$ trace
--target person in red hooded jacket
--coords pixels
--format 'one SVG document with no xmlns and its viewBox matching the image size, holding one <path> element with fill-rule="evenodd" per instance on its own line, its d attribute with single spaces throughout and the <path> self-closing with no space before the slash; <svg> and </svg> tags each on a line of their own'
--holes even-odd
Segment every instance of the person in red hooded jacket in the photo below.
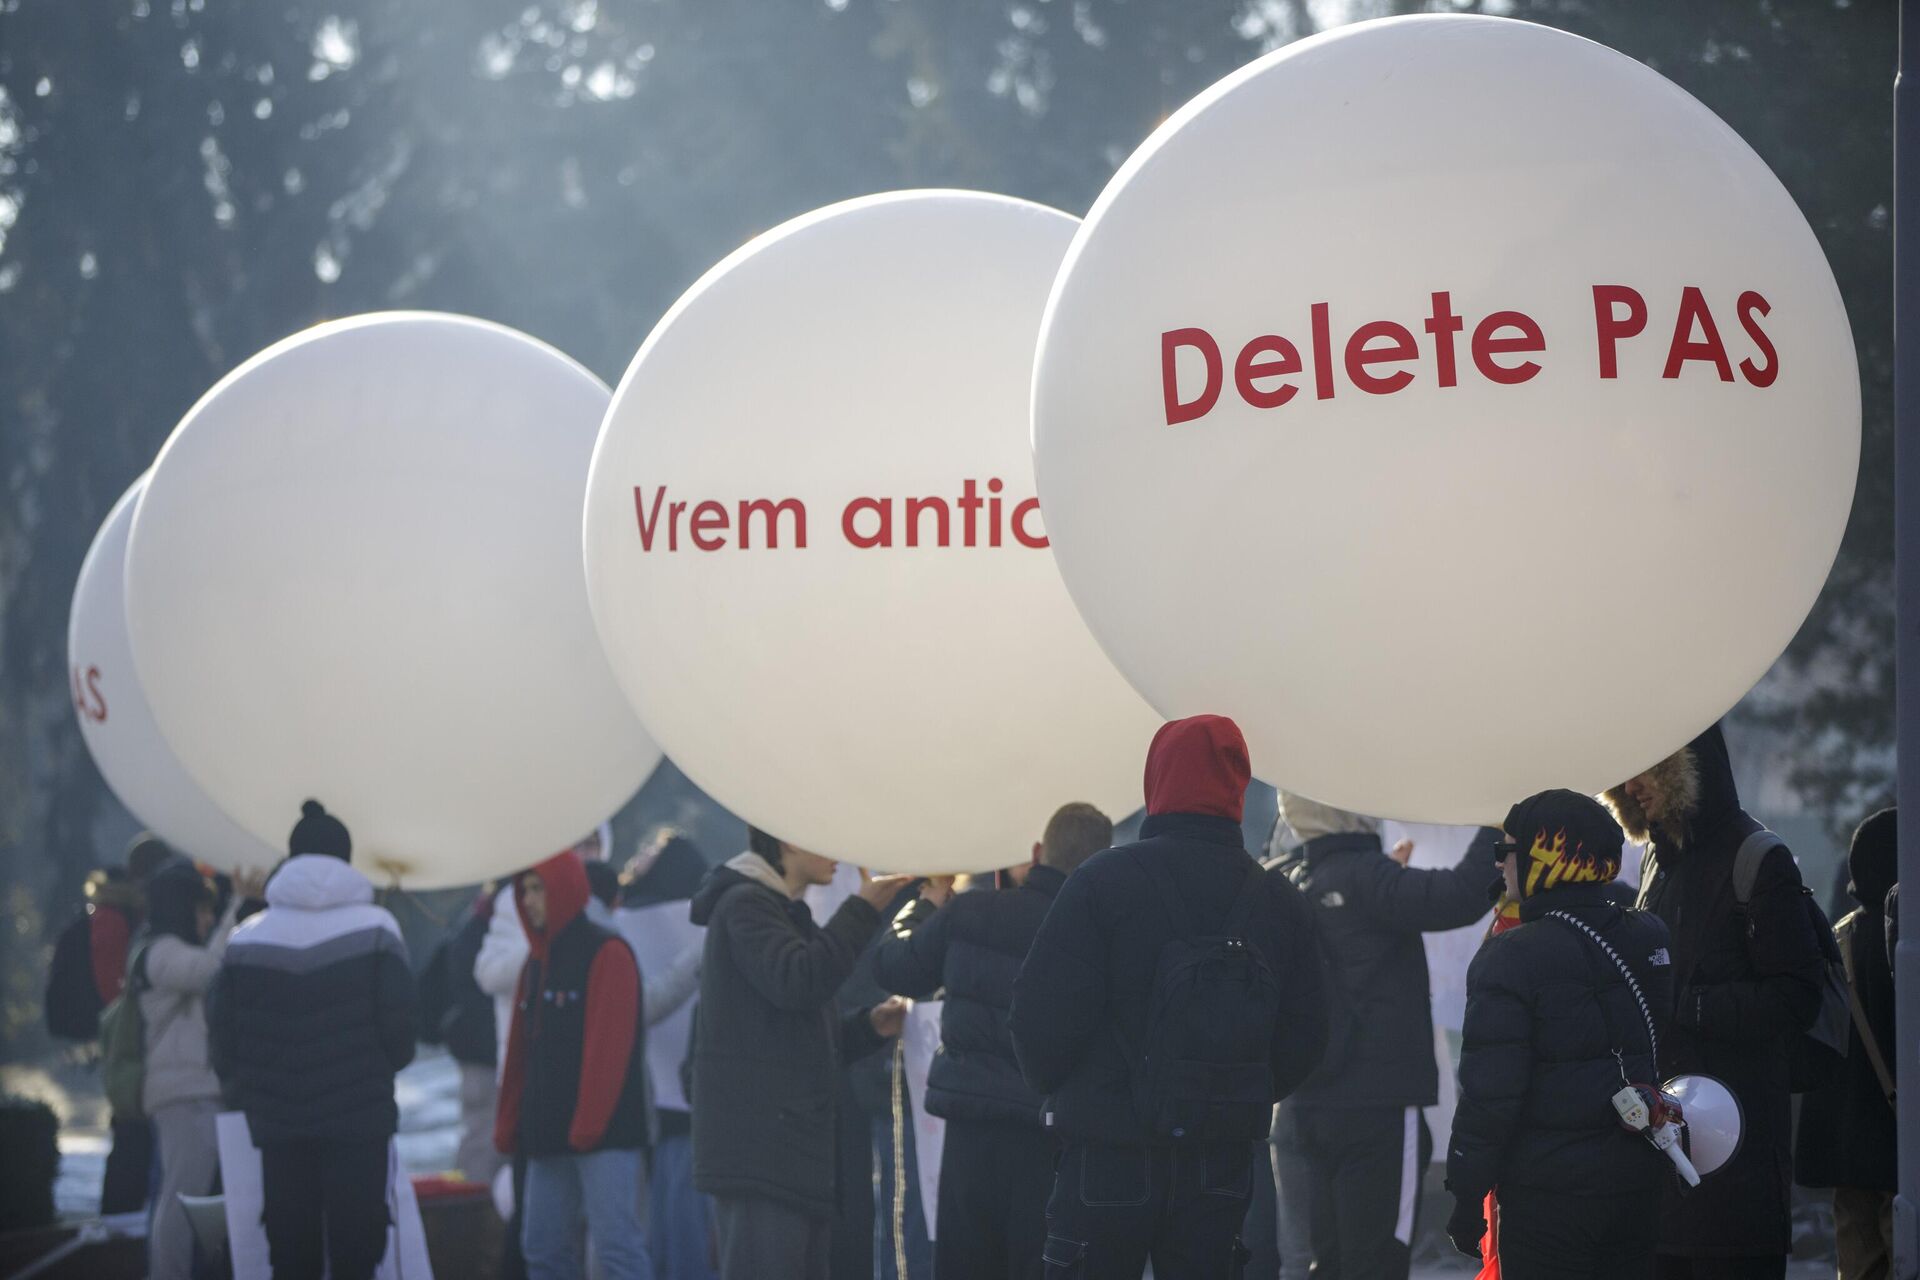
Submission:
<svg viewBox="0 0 1920 1280">
<path fill-rule="evenodd" d="M 1267 1136 L 1273 1103 L 1293 1090 L 1317 1065 L 1328 1039 L 1324 976 L 1308 902 L 1283 877 L 1266 874 L 1246 851 L 1240 824 L 1251 764 L 1244 740 L 1231 719 L 1200 715 L 1162 726 L 1149 749 L 1145 777 L 1146 817 L 1139 841 L 1100 852 L 1064 880 L 1015 982 L 1008 1026 L 1023 1076 L 1044 1099 L 1043 1124 L 1063 1143 L 1047 1211 L 1046 1275 L 1138 1276 L 1149 1258 L 1160 1277 L 1225 1276 L 1248 1255 L 1237 1238 L 1251 1199 L 1254 1146 Z"/>
<path fill-rule="evenodd" d="M 515 899 L 530 945 L 517 992 L 500 1091 L 495 1140 L 500 1151 L 526 1159 L 522 1244 L 529 1280 L 576 1280 L 584 1274 L 578 1246 L 578 1225 L 583 1214 L 602 1273 L 611 1280 L 651 1280 L 652 1272 L 637 1211 L 649 1126 L 640 976 L 633 954 L 618 934 L 587 919 L 589 884 L 582 860 L 570 850 L 543 861 L 515 881 Z"/>
</svg>

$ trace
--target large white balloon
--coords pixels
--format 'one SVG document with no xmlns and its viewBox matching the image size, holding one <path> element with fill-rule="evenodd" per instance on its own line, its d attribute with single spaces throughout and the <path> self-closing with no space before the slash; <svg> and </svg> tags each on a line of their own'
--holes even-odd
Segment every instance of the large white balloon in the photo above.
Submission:
<svg viewBox="0 0 1920 1280">
<path fill-rule="evenodd" d="M 135 672 L 126 623 L 124 573 L 129 529 L 147 477 L 142 476 L 117 500 L 89 547 L 74 589 L 68 631 L 69 671 L 77 720 L 86 745 L 108 786 L 137 820 L 177 850 L 216 868 L 269 867 L 279 859 L 285 841 L 269 844 L 244 831 L 215 804 L 186 773 L 162 737 Z"/>
<path fill-rule="evenodd" d="M 1069 216 L 1030 203 L 977 193 L 925 191 L 863 198 L 817 211 L 772 230 L 716 266 L 679 300 L 648 338 L 618 389 L 592 464 L 585 537 L 589 589 L 600 632 L 622 686 L 679 767 L 730 810 L 800 846 L 886 870 L 978 871 L 1019 861 L 1060 803 L 1086 799 L 1117 815 L 1137 807 L 1143 759 L 1156 719 L 1099 653 L 1059 582 L 1034 502 L 1026 421 L 1033 346 L 1049 284 L 1076 226 Z"/>
<path fill-rule="evenodd" d="M 1539 788 L 1604 789 L 1664 756 L 1731 707 L 1784 650 L 1821 589 L 1847 521 L 1858 458 L 1860 405 L 1854 352 L 1840 293 L 1808 224 L 1762 160 L 1703 105 L 1646 67 L 1593 42 L 1518 21 L 1452 15 L 1366 22 L 1292 45 L 1221 81 L 1169 119 L 1124 165 L 1089 213 L 1055 285 L 1037 359 L 1033 414 L 1038 479 L 1063 576 L 1091 627 L 1122 672 L 1166 715 L 1216 710 L 1240 720 L 1261 777 L 1350 810 L 1435 822 L 1485 822 Z"/>
<path fill-rule="evenodd" d="M 621 805 L 659 760 L 658 751 L 619 695 L 593 632 L 578 549 L 587 465 L 608 392 L 591 374 L 552 348 L 504 327 L 453 316 L 394 312 L 324 324 L 267 349 L 221 380 L 188 414 L 161 450 L 134 520 L 128 559 L 127 609 L 135 658 L 158 723 L 186 769 L 248 830 L 281 843 L 307 797 L 317 797 L 352 830 L 357 864 L 417 888 L 466 883 L 514 870 L 569 844 Z"/>
</svg>

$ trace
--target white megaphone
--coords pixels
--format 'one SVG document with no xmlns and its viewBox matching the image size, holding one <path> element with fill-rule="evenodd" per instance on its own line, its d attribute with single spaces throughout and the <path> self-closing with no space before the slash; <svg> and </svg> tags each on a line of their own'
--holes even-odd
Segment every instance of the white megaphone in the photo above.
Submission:
<svg viewBox="0 0 1920 1280">
<path fill-rule="evenodd" d="M 1662 1086 L 1662 1094 L 1681 1111 L 1682 1119 L 1682 1139 L 1688 1158 L 1700 1177 L 1707 1176 L 1728 1164 L 1740 1149 L 1744 1128 L 1744 1119 L 1739 1100 L 1725 1084 L 1714 1077 L 1696 1074 L 1673 1077 Z"/>
<path fill-rule="evenodd" d="M 1739 1146 L 1743 1127 L 1739 1101 L 1721 1081 L 1705 1075 L 1688 1075 L 1671 1078 L 1653 1098 L 1651 1090 L 1628 1086 L 1615 1095 L 1613 1103 L 1625 1127 L 1643 1134 L 1654 1147 L 1666 1154 L 1688 1186 L 1698 1186 L 1702 1178 L 1718 1170 L 1731 1160 Z"/>
</svg>

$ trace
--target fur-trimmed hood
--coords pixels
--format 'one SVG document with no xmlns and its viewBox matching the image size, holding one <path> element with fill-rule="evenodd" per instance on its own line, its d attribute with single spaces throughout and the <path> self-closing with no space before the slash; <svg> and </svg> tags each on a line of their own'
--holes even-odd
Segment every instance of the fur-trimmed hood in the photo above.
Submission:
<svg viewBox="0 0 1920 1280">
<path fill-rule="evenodd" d="M 1649 805 L 1643 807 L 1627 791 L 1625 783 L 1604 793 L 1602 799 L 1632 840 L 1676 850 L 1685 848 L 1741 808 L 1722 728 L 1716 723 L 1687 746 L 1640 775 L 1651 793 Z"/>
<path fill-rule="evenodd" d="M 97 870 L 89 874 L 84 886 L 85 897 L 95 905 L 115 908 L 134 916 L 140 916 L 145 910 L 145 895 L 141 884 L 122 876 L 115 876 L 104 870 Z"/>
</svg>

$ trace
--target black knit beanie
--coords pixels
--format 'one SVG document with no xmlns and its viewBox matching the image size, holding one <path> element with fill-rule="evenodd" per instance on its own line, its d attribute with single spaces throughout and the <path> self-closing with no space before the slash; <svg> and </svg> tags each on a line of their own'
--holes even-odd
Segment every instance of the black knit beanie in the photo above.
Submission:
<svg viewBox="0 0 1920 1280">
<path fill-rule="evenodd" d="M 1612 882 L 1621 870 L 1624 834 L 1610 812 L 1592 797 L 1566 790 L 1551 790 L 1523 800 L 1511 809 L 1504 823 L 1505 832 L 1520 848 L 1519 869 L 1523 899 L 1563 884 Z"/>
<path fill-rule="evenodd" d="M 347 827 L 335 817 L 327 813 L 323 805 L 316 800 L 308 799 L 302 806 L 302 816 L 290 833 L 288 850 L 290 855 L 317 854 L 332 856 L 345 861 L 350 861 L 352 845 Z"/>
</svg>

